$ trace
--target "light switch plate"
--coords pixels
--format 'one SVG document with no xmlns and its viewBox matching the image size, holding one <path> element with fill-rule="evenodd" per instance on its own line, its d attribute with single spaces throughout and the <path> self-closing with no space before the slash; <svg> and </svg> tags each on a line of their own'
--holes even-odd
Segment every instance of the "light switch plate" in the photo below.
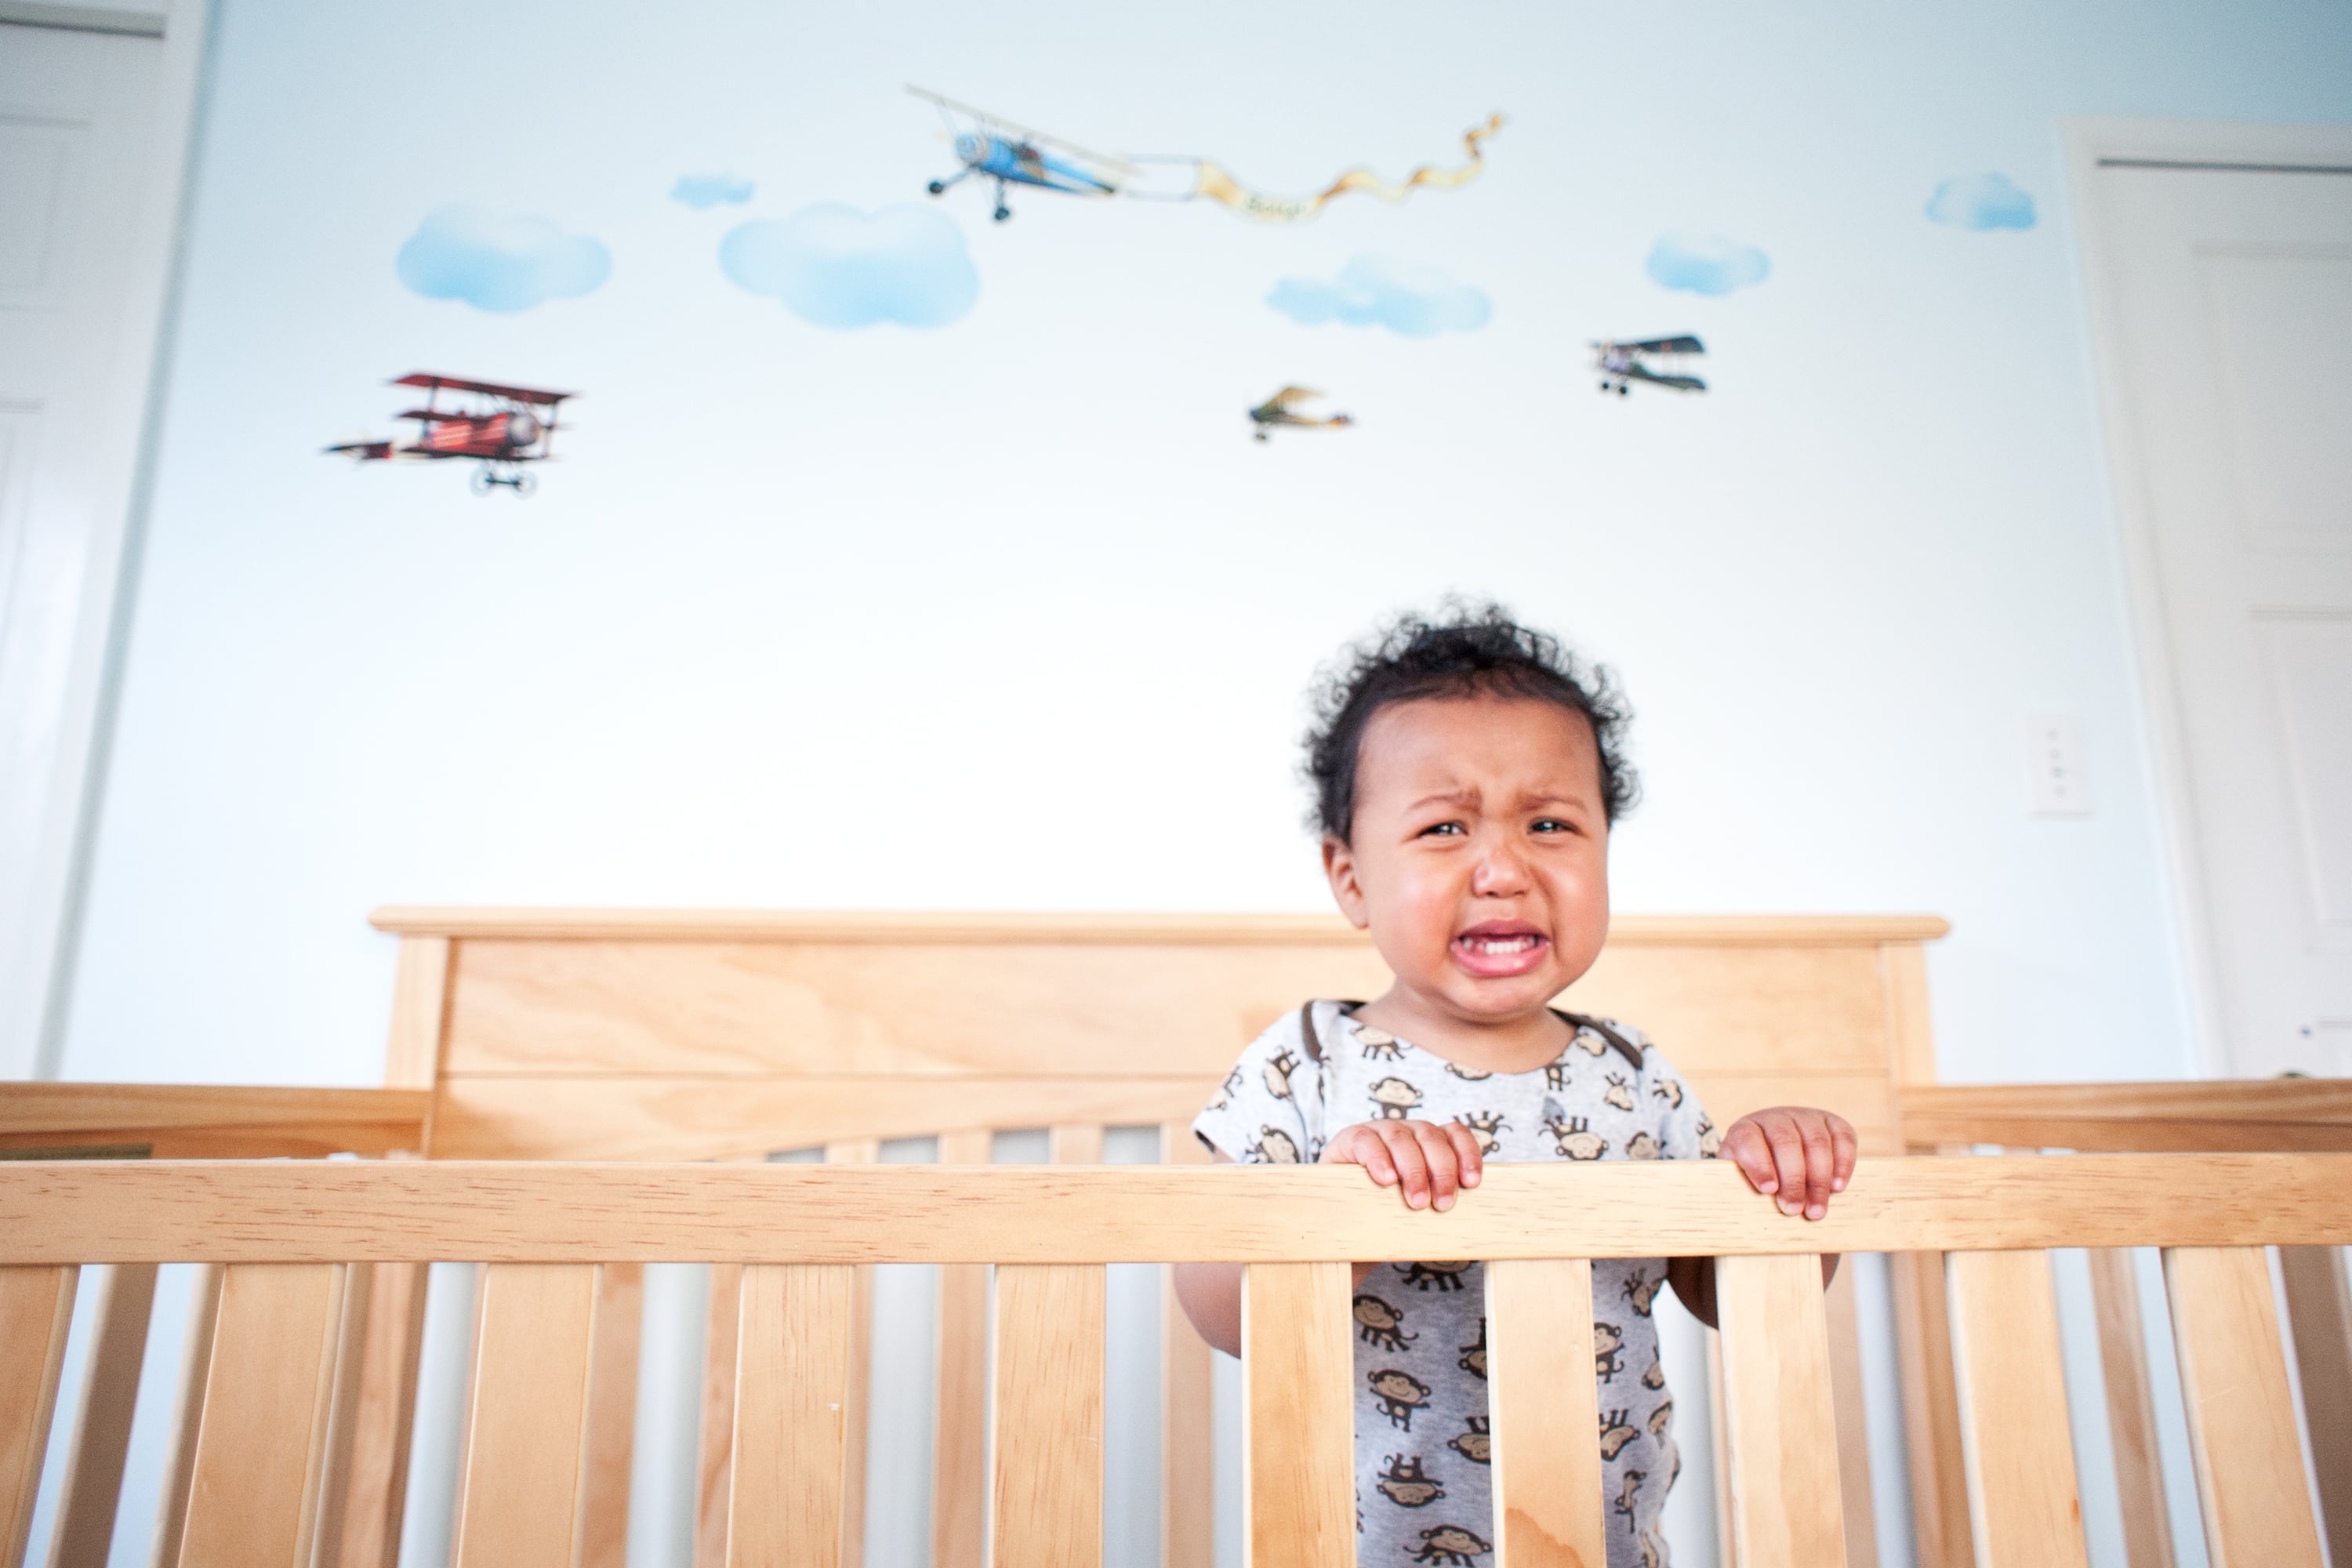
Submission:
<svg viewBox="0 0 2352 1568">
<path fill-rule="evenodd" d="M 2077 817 L 2090 816 L 2091 806 L 2079 716 L 2069 713 L 2044 712 L 2029 715 L 2025 724 L 2032 816 L 2045 817 Z"/>
</svg>

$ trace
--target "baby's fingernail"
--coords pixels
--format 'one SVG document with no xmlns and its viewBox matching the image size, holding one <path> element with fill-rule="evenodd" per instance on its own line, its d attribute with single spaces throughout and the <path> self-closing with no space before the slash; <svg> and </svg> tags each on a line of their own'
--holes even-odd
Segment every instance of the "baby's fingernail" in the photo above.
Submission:
<svg viewBox="0 0 2352 1568">
<path fill-rule="evenodd" d="M 1777 1201 L 1778 1211 L 1786 1215 L 1795 1215 L 1800 1212 L 1798 1205 L 1791 1199 L 1781 1198 Z"/>
<path fill-rule="evenodd" d="M 1438 1197 L 1434 1203 L 1434 1207 L 1441 1212 L 1448 1210 L 1453 1206 L 1454 1200 L 1451 1195 Z"/>
<path fill-rule="evenodd" d="M 1463 1178 L 1463 1184 L 1473 1187 L 1480 1183 L 1481 1173 L 1477 1172 L 1472 1172 L 1465 1174 Z"/>
<path fill-rule="evenodd" d="M 1833 1193 L 1839 1193 L 1844 1191 L 1848 1181 L 1843 1177 L 1837 1177 L 1832 1179 L 1832 1187 Z"/>
<path fill-rule="evenodd" d="M 1826 1214 L 1826 1208 L 1824 1205 L 1815 1204 L 1808 1207 L 1806 1211 L 1806 1217 L 1811 1220 L 1819 1220 L 1824 1218 Z"/>
<path fill-rule="evenodd" d="M 1756 1185 L 1759 1192 L 1768 1195 L 1774 1194 L 1780 1189 L 1776 1178 L 1767 1176 L 1757 1181 Z"/>
<path fill-rule="evenodd" d="M 1407 1194 L 1408 1206 L 1417 1209 L 1425 1205 L 1427 1200 L 1424 1195 L 1417 1193 Z"/>
</svg>

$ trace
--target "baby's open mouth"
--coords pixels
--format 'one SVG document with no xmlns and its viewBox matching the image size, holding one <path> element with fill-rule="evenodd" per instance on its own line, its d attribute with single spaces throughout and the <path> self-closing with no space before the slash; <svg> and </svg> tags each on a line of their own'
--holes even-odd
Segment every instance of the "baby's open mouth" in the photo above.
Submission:
<svg viewBox="0 0 2352 1568">
<path fill-rule="evenodd" d="M 1528 972 L 1539 964 L 1549 944 L 1548 937 L 1537 928 L 1521 922 L 1486 922 L 1460 932 L 1453 940 L 1452 946 L 1457 963 L 1474 974 L 1496 978 Z"/>
</svg>

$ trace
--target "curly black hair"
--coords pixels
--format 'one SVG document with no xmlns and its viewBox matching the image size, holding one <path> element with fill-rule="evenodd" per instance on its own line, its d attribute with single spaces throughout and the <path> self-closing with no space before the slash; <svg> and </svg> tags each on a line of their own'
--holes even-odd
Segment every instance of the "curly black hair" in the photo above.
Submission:
<svg viewBox="0 0 2352 1568">
<path fill-rule="evenodd" d="M 1624 736 L 1633 714 L 1611 670 L 1587 663 L 1553 636 L 1521 626 L 1501 605 L 1447 602 L 1435 617 L 1402 614 L 1318 676 L 1312 696 L 1315 721 L 1304 738 L 1307 755 L 1302 771 L 1317 797 L 1309 826 L 1345 843 L 1351 838 L 1361 737 L 1372 716 L 1385 705 L 1429 698 L 1496 695 L 1550 701 L 1584 718 L 1596 739 L 1604 816 L 1612 823 L 1636 803 L 1639 779 L 1624 754 Z"/>
</svg>

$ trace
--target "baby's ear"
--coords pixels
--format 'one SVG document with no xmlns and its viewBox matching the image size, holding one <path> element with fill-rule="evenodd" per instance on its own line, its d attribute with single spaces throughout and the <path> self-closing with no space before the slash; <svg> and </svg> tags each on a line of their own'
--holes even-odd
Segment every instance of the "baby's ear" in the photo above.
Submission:
<svg viewBox="0 0 2352 1568">
<path fill-rule="evenodd" d="M 1343 915 L 1359 930 L 1369 925 L 1369 910 L 1360 882 L 1351 848 L 1344 840 L 1327 833 L 1320 843 L 1323 864 L 1335 900 Z"/>
</svg>

